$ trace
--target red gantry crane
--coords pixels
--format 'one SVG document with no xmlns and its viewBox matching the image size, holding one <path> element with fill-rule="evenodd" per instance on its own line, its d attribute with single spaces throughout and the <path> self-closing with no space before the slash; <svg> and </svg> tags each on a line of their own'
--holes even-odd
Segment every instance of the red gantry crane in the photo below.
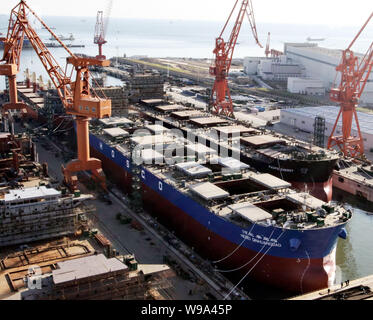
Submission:
<svg viewBox="0 0 373 320">
<path fill-rule="evenodd" d="M 92 65 L 103 66 L 110 66 L 109 61 L 86 57 L 81 57 L 72 53 L 42 20 L 30 8 L 25 1 L 20 1 L 20 3 L 12 9 L 8 30 L 7 37 L 0 40 L 4 42 L 4 51 L 0 66 L 0 74 L 9 77 L 9 87 L 10 103 L 3 107 L 3 111 L 24 109 L 25 105 L 18 102 L 16 76 L 20 68 L 20 58 L 24 37 L 27 36 L 56 89 L 62 101 L 68 115 L 75 117 L 77 135 L 78 159 L 67 164 L 66 168 L 62 167 L 65 183 L 74 191 L 77 187 L 77 180 L 76 173 L 82 171 L 89 171 L 106 189 L 105 178 L 102 170 L 101 161 L 90 157 L 89 132 L 89 118 L 102 118 L 111 116 L 111 100 L 99 98 L 90 85 L 90 75 L 88 67 Z M 68 53 L 66 69 L 63 70 L 33 28 L 29 19 L 33 15 L 50 33 Z M 71 73 L 68 75 L 67 67 L 71 65 Z M 75 81 L 71 80 L 75 71 Z"/>
<path fill-rule="evenodd" d="M 107 16 L 104 22 L 104 15 L 103 11 L 98 11 L 97 16 L 95 28 L 94 43 L 95 44 L 97 44 L 99 49 L 99 54 L 95 57 L 98 59 L 105 60 L 106 58 L 102 51 L 102 46 L 107 43 L 106 38 L 106 33 L 108 24 L 108 20 L 110 16 L 112 6 L 113 2 L 114 1 L 110 0 L 109 1 L 107 8 Z"/>
<path fill-rule="evenodd" d="M 254 38 L 259 46 L 262 47 L 258 39 L 253 9 L 251 0 L 243 0 L 236 20 L 228 42 L 224 42 L 223 35 L 232 16 L 238 4 L 238 0 L 236 0 L 235 4 L 221 33 L 216 40 L 216 46 L 213 52 L 215 56 L 215 61 L 214 65 L 210 67 L 210 75 L 215 76 L 215 82 L 212 91 L 210 105 L 214 113 L 223 115 L 234 118 L 233 105 L 227 80 L 232 61 L 233 56 L 238 37 L 240 32 L 245 14 L 247 16 L 251 27 Z"/>
<path fill-rule="evenodd" d="M 271 55 L 271 58 L 277 58 L 282 55 L 283 55 L 283 52 L 274 49 L 270 49 L 270 43 L 271 35 L 269 31 L 268 35 L 266 47 L 265 54 L 267 58 Z"/>
<path fill-rule="evenodd" d="M 98 11 L 97 16 L 96 24 L 95 29 L 94 43 L 98 45 L 99 50 L 99 54 L 95 57 L 98 59 L 100 59 L 105 60 L 106 58 L 107 57 L 102 54 L 102 46 L 108 42 L 105 39 L 105 32 L 103 18 L 103 11 Z"/>
<path fill-rule="evenodd" d="M 269 31 L 268 33 L 267 42 L 265 52 L 266 57 L 268 58 L 271 52 L 270 47 L 270 35 L 271 35 Z"/>
<path fill-rule="evenodd" d="M 373 41 L 366 53 L 360 60 L 355 55 L 351 49 L 354 44 L 368 24 L 373 16 L 372 12 L 369 18 L 346 50 L 342 51 L 342 60 L 339 66 L 335 69 L 341 73 L 341 81 L 338 88 L 332 88 L 330 94 L 330 99 L 335 102 L 339 103 L 341 107 L 335 124 L 328 142 L 328 149 L 338 147 L 346 157 L 359 158 L 364 157 L 364 143 L 359 124 L 356 108 L 367 83 L 370 74 L 372 70 L 373 62 Z M 337 126 L 342 115 L 342 136 L 335 136 Z M 354 119 L 356 124 L 358 134 L 357 138 L 352 136 L 352 126 Z"/>
</svg>

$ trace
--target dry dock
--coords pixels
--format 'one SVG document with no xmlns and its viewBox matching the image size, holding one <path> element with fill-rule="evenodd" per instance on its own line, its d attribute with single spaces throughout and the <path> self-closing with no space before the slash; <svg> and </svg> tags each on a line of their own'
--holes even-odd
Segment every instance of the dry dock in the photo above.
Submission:
<svg viewBox="0 0 373 320">
<path fill-rule="evenodd" d="M 373 275 L 367 277 L 352 281 L 348 283 L 344 282 L 342 287 L 342 283 L 331 288 L 318 291 L 304 295 L 295 297 L 288 300 L 369 300 L 373 301 Z"/>
</svg>

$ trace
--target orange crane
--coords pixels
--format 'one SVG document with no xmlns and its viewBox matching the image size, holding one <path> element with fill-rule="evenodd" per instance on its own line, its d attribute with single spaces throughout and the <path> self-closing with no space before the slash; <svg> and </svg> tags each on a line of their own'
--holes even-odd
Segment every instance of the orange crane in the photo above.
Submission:
<svg viewBox="0 0 373 320">
<path fill-rule="evenodd" d="M 341 73 L 341 79 L 339 87 L 331 89 L 330 96 L 331 100 L 340 104 L 340 110 L 335 124 L 328 142 L 328 149 L 338 147 L 346 157 L 361 158 L 364 156 L 364 143 L 359 124 L 356 108 L 366 85 L 373 66 L 373 41 L 370 45 L 367 52 L 360 60 L 355 55 L 351 49 L 354 44 L 368 24 L 373 16 L 372 12 L 368 19 L 353 40 L 347 49 L 342 52 L 342 58 L 341 63 L 337 66 L 336 70 Z M 342 136 L 335 136 L 337 126 L 342 115 Z M 353 120 L 355 120 L 358 136 L 353 138 L 352 134 L 352 128 Z"/>
<path fill-rule="evenodd" d="M 270 47 L 270 32 L 268 32 L 268 36 L 267 41 L 265 53 L 266 57 L 268 58 L 271 52 Z"/>
<path fill-rule="evenodd" d="M 16 110 L 23 109 L 25 105 L 18 102 L 16 76 L 19 71 L 23 40 L 26 35 L 32 46 L 50 77 L 60 97 L 68 115 L 75 117 L 77 135 L 78 159 L 67 164 L 66 168 L 62 167 L 65 183 L 74 191 L 77 187 L 77 180 L 76 173 L 82 171 L 90 171 L 106 190 L 105 178 L 102 170 L 101 161 L 90 157 L 89 132 L 89 118 L 102 118 L 111 116 L 111 100 L 99 98 L 90 85 L 90 75 L 88 67 L 94 65 L 106 67 L 110 65 L 109 61 L 94 58 L 77 56 L 71 52 L 33 10 L 23 0 L 12 9 L 8 30 L 7 37 L 0 40 L 4 42 L 4 52 L 0 69 L 0 74 L 9 77 L 9 87 L 10 103 L 2 107 L 6 110 Z M 33 28 L 29 19 L 32 14 L 51 34 L 69 54 L 65 70 L 63 70 Z M 71 73 L 68 75 L 68 66 L 71 66 Z M 75 71 L 75 81 L 71 80 Z"/>
<path fill-rule="evenodd" d="M 216 46 L 213 52 L 215 56 L 215 61 L 214 65 L 210 67 L 210 75 L 214 76 L 215 80 L 211 95 L 210 106 L 214 113 L 223 115 L 234 118 L 233 105 L 227 79 L 231 65 L 234 52 L 245 14 L 247 16 L 251 26 L 252 32 L 257 44 L 262 47 L 258 39 L 253 9 L 251 0 L 243 0 L 236 20 L 228 42 L 224 42 L 223 35 L 232 16 L 238 4 L 238 0 L 236 0 L 235 4 L 221 33 L 216 40 Z"/>
<path fill-rule="evenodd" d="M 107 7 L 107 13 L 106 11 L 107 16 L 104 22 L 104 15 L 103 11 L 98 11 L 97 14 L 95 29 L 94 42 L 94 44 L 97 44 L 99 49 L 99 54 L 95 57 L 98 59 L 105 60 L 106 56 L 102 54 L 102 46 L 107 43 L 106 38 L 106 33 L 109 19 L 113 3 L 113 1 L 109 0 Z"/>
<path fill-rule="evenodd" d="M 271 55 L 271 58 L 278 58 L 279 56 L 283 55 L 283 52 L 274 49 L 270 49 L 270 35 L 271 37 L 270 31 L 268 34 L 267 43 L 266 47 L 265 54 L 267 58 Z"/>
<path fill-rule="evenodd" d="M 96 56 L 97 59 L 100 59 L 105 60 L 106 58 L 107 57 L 102 54 L 102 46 L 108 42 L 105 39 L 105 35 L 103 17 L 103 11 L 98 11 L 97 16 L 95 30 L 94 43 L 98 45 L 99 51 L 99 55 Z"/>
</svg>

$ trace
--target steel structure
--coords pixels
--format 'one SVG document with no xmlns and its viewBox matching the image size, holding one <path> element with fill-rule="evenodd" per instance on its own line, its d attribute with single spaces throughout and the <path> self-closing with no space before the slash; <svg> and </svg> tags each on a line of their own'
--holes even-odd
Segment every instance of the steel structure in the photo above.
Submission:
<svg viewBox="0 0 373 320">
<path fill-rule="evenodd" d="M 326 147 L 325 146 L 325 139 L 326 125 L 326 121 L 325 117 L 319 116 L 318 115 L 315 119 L 314 126 L 314 144 L 319 147 L 322 148 Z"/>
<path fill-rule="evenodd" d="M 330 94 L 330 99 L 335 102 L 339 103 L 341 107 L 335 124 L 328 142 L 328 149 L 337 147 L 342 151 L 345 156 L 356 158 L 364 157 L 364 143 L 359 124 L 356 108 L 360 98 L 364 90 L 373 66 L 373 41 L 370 45 L 365 55 L 361 59 L 357 58 L 351 49 L 354 44 L 373 16 L 372 12 L 368 19 L 351 43 L 347 49 L 342 52 L 342 62 L 337 66 L 336 70 L 341 73 L 341 80 L 338 88 L 332 88 Z M 342 136 L 334 136 L 339 122 L 342 115 Z M 352 136 L 352 126 L 354 119 L 356 124 L 358 134 L 357 138 Z"/>
<path fill-rule="evenodd" d="M 89 170 L 96 179 L 106 188 L 105 179 L 101 165 L 101 161 L 90 157 L 89 132 L 88 126 L 90 118 L 102 118 L 111 116 L 111 100 L 100 98 L 90 86 L 90 73 L 88 68 L 90 65 L 109 66 L 109 61 L 94 58 L 77 56 L 70 51 L 34 11 L 23 0 L 12 9 L 8 30 L 7 37 L 0 40 L 4 42 L 4 52 L 2 60 L 3 64 L 0 64 L 0 75 L 6 76 L 9 80 L 9 89 L 10 103 L 4 106 L 2 110 L 14 110 L 27 109 L 27 105 L 18 102 L 16 77 L 20 67 L 20 59 L 24 37 L 27 37 L 52 81 L 65 108 L 67 114 L 75 117 L 78 151 L 78 159 L 67 164 L 66 168 L 62 167 L 65 182 L 73 191 L 77 186 L 76 172 Z M 65 70 L 63 70 L 30 24 L 29 18 L 32 14 L 69 54 Z M 71 66 L 71 73 L 68 73 L 68 66 Z M 75 81 L 71 80 L 75 72 Z"/>
<path fill-rule="evenodd" d="M 271 52 L 270 47 L 270 32 L 268 32 L 268 36 L 267 41 L 265 53 L 266 57 L 268 58 Z"/>
<path fill-rule="evenodd" d="M 106 58 L 107 57 L 102 54 L 102 46 L 108 42 L 105 39 L 105 32 L 103 15 L 103 11 L 98 11 L 97 16 L 95 30 L 94 43 L 98 45 L 99 50 L 99 54 L 95 57 L 99 59 L 105 60 Z"/>
<path fill-rule="evenodd" d="M 216 46 L 213 52 L 215 56 L 215 61 L 214 65 L 210 67 L 210 75 L 215 76 L 215 81 L 211 95 L 210 106 L 214 113 L 223 115 L 234 118 L 233 105 L 227 80 L 232 61 L 233 56 L 238 37 L 240 32 L 244 17 L 246 15 L 251 26 L 252 32 L 257 44 L 262 47 L 258 39 L 253 9 L 251 0 L 243 0 L 240 7 L 239 12 L 229 39 L 228 42 L 224 42 L 223 35 L 232 16 L 238 4 L 238 0 L 236 0 L 235 4 L 226 22 L 222 31 L 216 41 Z"/>
<path fill-rule="evenodd" d="M 106 38 L 106 34 L 110 15 L 113 4 L 113 0 L 109 0 L 107 4 L 106 12 L 106 16 L 104 19 L 104 12 L 102 11 L 98 11 L 97 14 L 95 29 L 94 42 L 94 44 L 97 44 L 99 49 L 99 53 L 96 57 L 97 59 L 106 60 L 106 56 L 104 55 L 103 54 L 102 50 L 102 46 L 107 43 Z"/>
</svg>

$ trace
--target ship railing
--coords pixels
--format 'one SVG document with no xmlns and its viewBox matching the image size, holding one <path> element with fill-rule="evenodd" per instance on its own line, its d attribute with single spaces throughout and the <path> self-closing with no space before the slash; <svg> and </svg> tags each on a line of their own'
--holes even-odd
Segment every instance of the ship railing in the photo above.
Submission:
<svg viewBox="0 0 373 320">
<path fill-rule="evenodd" d="M 265 196 L 274 196 L 276 193 L 272 190 L 266 190 L 262 191 L 246 193 L 238 195 L 233 195 L 228 198 L 232 200 L 236 203 L 254 198 L 258 198 L 265 201 L 270 200 L 265 198 L 267 197 Z"/>
</svg>

